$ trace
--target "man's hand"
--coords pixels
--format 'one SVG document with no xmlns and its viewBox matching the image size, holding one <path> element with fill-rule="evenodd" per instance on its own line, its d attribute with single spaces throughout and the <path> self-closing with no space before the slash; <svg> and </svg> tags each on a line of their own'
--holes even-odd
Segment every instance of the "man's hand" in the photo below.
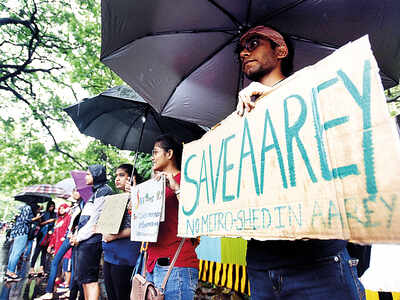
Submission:
<svg viewBox="0 0 400 300">
<path fill-rule="evenodd" d="M 267 95 L 272 89 L 272 88 L 262 84 L 258 82 L 253 82 L 248 86 L 240 91 L 238 96 L 239 100 L 237 106 L 236 111 L 239 116 L 243 116 L 245 111 L 250 112 L 255 106 L 255 102 L 252 101 L 251 98 L 253 96 L 261 97 Z"/>
<path fill-rule="evenodd" d="M 103 241 L 107 243 L 108 242 L 110 242 L 117 239 L 118 238 L 118 234 L 104 234 L 103 237 Z"/>
</svg>

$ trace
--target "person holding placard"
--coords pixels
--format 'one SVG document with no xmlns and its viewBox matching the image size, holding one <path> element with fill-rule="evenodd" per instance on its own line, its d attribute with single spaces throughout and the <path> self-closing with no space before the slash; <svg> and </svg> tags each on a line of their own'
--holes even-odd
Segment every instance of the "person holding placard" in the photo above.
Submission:
<svg viewBox="0 0 400 300">
<path fill-rule="evenodd" d="M 180 188 L 180 170 L 182 154 L 182 144 L 178 142 L 171 135 L 162 135 L 156 139 L 152 153 L 153 171 L 159 176 L 166 176 L 167 184 L 165 194 L 165 221 L 160 223 L 157 243 L 149 243 L 147 252 L 148 256 L 146 265 L 147 273 L 146 279 L 153 282 L 159 289 L 162 285 L 162 282 L 181 242 L 181 238 L 177 237 L 178 219 L 178 199 Z M 198 269 L 199 263 L 195 251 L 196 243 L 189 239 L 185 240 L 185 241 L 170 275 L 165 288 L 165 300 L 180 299 L 193 299 L 197 285 L 198 279 Z"/>
<path fill-rule="evenodd" d="M 130 241 L 131 227 L 131 210 L 128 202 L 118 234 L 103 234 L 103 245 L 104 261 L 103 270 L 104 278 L 107 294 L 109 300 L 129 300 L 130 290 L 131 286 L 130 279 L 132 273 L 139 253 L 141 243 Z M 131 180 L 134 184 L 138 184 L 143 181 L 142 177 L 137 173 L 136 168 L 133 172 L 133 165 L 129 164 L 122 164 L 116 169 L 115 186 L 120 190 L 124 192 L 128 192 L 131 175 L 135 177 Z"/>
<path fill-rule="evenodd" d="M 107 184 L 106 169 L 104 166 L 95 164 L 88 167 L 86 178 L 86 185 L 93 185 L 93 195 L 87 202 L 82 210 L 78 225 L 78 230 L 77 234 L 71 237 L 70 240 L 72 246 L 77 246 L 76 265 L 75 275 L 79 283 L 82 284 L 86 300 L 97 300 L 100 295 L 100 288 L 98 282 L 101 254 L 102 253 L 101 234 L 96 233 L 95 227 L 105 204 L 104 196 L 112 194 L 112 190 Z"/>
<path fill-rule="evenodd" d="M 252 239 L 248 243 L 246 259 L 252 299 L 262 300 L 267 299 L 300 299 L 304 300 L 337 299 L 365 299 L 365 291 L 357 276 L 356 262 L 350 258 L 346 249 L 347 241 L 337 240 L 302 240 L 290 241 L 286 240 L 268 241 L 260 241 Z M 253 109 L 255 104 L 250 97 L 264 97 L 273 87 L 292 73 L 292 61 L 294 53 L 289 40 L 271 28 L 263 26 L 257 26 L 246 32 L 240 39 L 238 52 L 243 72 L 253 82 L 239 93 L 239 101 L 237 107 L 237 113 L 242 116 Z"/>
</svg>

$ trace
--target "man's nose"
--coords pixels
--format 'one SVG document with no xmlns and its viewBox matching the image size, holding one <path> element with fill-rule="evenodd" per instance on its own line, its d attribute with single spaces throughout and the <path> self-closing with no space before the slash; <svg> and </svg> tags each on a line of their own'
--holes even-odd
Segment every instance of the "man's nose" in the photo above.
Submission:
<svg viewBox="0 0 400 300">
<path fill-rule="evenodd" d="M 241 60 L 242 60 L 246 57 L 249 56 L 250 52 L 246 49 L 243 49 L 240 53 L 239 55 Z"/>
</svg>

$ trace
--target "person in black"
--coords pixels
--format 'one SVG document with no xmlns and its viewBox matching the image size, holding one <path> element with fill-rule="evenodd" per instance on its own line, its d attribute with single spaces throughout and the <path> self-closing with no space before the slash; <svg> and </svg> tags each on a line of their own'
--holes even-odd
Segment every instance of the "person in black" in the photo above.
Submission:
<svg viewBox="0 0 400 300">
<path fill-rule="evenodd" d="M 285 240 L 261 241 L 252 239 L 248 242 L 246 259 L 252 299 L 263 300 L 269 299 L 300 300 L 319 300 L 324 299 L 337 300 L 365 299 L 364 289 L 357 277 L 357 271 L 346 249 L 347 241 L 339 240 L 318 240 L 314 239 L 289 241 Z M 273 86 L 286 78 L 292 71 L 292 59 L 294 53 L 289 40 L 272 28 L 264 26 L 257 26 L 246 32 L 240 39 L 238 52 L 243 72 L 253 82 L 239 93 L 239 100 L 236 112 L 242 117 L 245 111 L 251 111 L 255 106 L 255 102 L 251 101 L 251 96 L 265 96 Z"/>
<path fill-rule="evenodd" d="M 77 281 L 82 284 L 86 300 L 98 300 L 100 293 L 98 281 L 100 262 L 102 250 L 102 235 L 95 232 L 95 227 L 105 204 L 104 197 L 113 193 L 111 189 L 107 184 L 106 169 L 103 165 L 91 165 L 88 169 L 86 177 L 86 185 L 93 185 L 93 194 L 82 210 L 78 225 L 78 232 L 70 240 L 72 246 L 77 246 L 77 251 L 75 265 L 77 270 L 74 270 Z"/>
<path fill-rule="evenodd" d="M 40 222 L 40 230 L 38 235 L 36 238 L 36 244 L 31 261 L 31 267 L 29 272 L 29 276 L 35 274 L 34 269 L 38 257 L 40 254 L 40 269 L 38 273 L 37 272 L 38 276 L 45 276 L 45 271 L 44 269 L 46 264 L 47 248 L 53 229 L 56 218 L 55 207 L 55 203 L 52 201 L 48 201 L 45 212 L 42 216 Z"/>
</svg>

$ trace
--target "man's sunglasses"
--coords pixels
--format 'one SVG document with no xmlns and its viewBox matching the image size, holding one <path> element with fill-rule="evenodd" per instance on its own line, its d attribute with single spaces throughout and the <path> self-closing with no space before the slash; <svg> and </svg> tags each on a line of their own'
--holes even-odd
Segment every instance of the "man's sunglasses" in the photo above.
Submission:
<svg viewBox="0 0 400 300">
<path fill-rule="evenodd" d="M 250 38 L 246 40 L 247 41 L 243 44 L 239 44 L 236 50 L 237 53 L 239 54 L 245 49 L 250 52 L 254 51 L 261 43 L 261 40 L 266 40 L 270 41 L 268 38 L 266 38 L 259 36 L 254 36 Z M 271 40 L 271 45 L 273 43 Z"/>
</svg>

